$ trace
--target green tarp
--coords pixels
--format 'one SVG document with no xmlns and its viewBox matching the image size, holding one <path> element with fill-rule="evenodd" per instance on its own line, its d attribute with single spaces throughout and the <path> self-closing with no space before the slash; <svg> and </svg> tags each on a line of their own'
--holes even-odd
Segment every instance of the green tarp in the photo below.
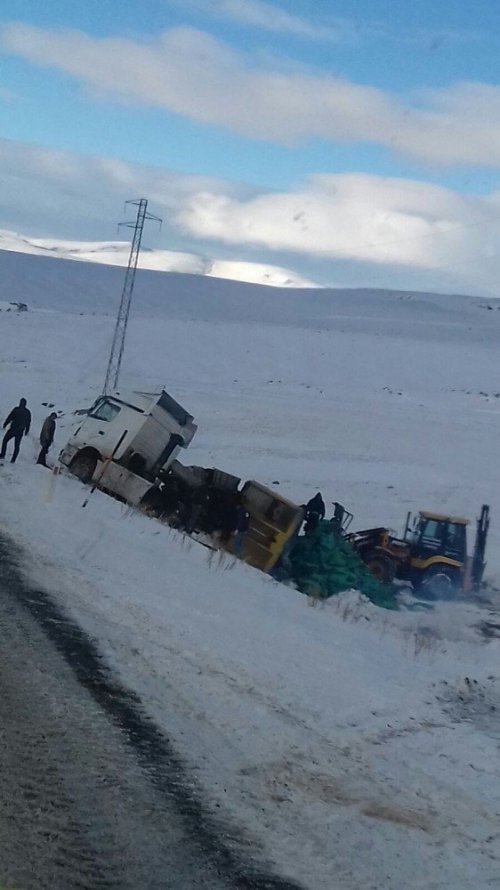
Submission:
<svg viewBox="0 0 500 890">
<path fill-rule="evenodd" d="M 288 555 L 289 569 L 292 577 L 301 592 L 307 595 L 321 599 L 325 599 L 346 590 L 355 589 L 361 592 L 375 604 L 384 608 L 397 609 L 396 588 L 388 584 L 382 584 L 374 578 L 349 543 L 332 535 L 332 524 L 328 521 L 321 521 L 315 530 L 306 535 L 296 538 L 293 547 Z"/>
</svg>

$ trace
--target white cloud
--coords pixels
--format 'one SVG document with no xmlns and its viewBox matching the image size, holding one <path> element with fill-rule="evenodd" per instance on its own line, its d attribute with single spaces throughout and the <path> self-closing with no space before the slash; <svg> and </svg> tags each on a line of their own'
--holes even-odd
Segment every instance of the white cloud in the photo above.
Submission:
<svg viewBox="0 0 500 890">
<path fill-rule="evenodd" d="M 484 38 L 480 31 L 470 29 L 444 28 L 438 29 L 413 27 L 404 31 L 388 22 L 362 16 L 349 18 L 334 15 L 331 10 L 319 4 L 308 12 L 308 17 L 289 13 L 280 6 L 259 0 L 187 0 L 164 0 L 186 12 L 196 13 L 197 17 L 209 17 L 233 22 L 284 36 L 292 35 L 310 40 L 359 46 L 363 44 L 382 41 L 421 47 L 431 52 L 437 51 L 446 44 L 459 44 L 478 43 Z"/>
<path fill-rule="evenodd" d="M 296 253 L 334 261 L 345 260 L 397 269 L 402 268 L 435 273 L 436 282 L 445 274 L 462 288 L 476 290 L 485 284 L 496 292 L 496 276 L 500 269 L 500 199 L 497 194 L 486 198 L 461 195 L 450 190 L 421 182 L 356 174 L 314 176 L 302 190 L 290 193 L 269 193 L 242 200 L 234 196 L 203 191 L 190 198 L 178 217 L 179 224 L 194 237 L 214 239 L 232 244 L 259 246 L 270 250 Z"/>
<path fill-rule="evenodd" d="M 404 103 L 400 98 L 368 85 L 360 85 L 335 76 L 296 69 L 257 67 L 245 56 L 203 32 L 188 28 L 177 28 L 164 32 L 159 39 L 147 43 L 121 38 L 94 38 L 75 31 L 50 31 L 26 25 L 13 24 L 3 27 L 1 41 L 4 49 L 37 64 L 54 67 L 76 78 L 93 91 L 110 94 L 123 101 L 133 101 L 165 109 L 199 122 L 222 126 L 244 136 L 290 144 L 317 137 L 334 141 L 371 141 L 431 162 L 500 166 L 500 87 L 477 83 L 459 83 L 449 89 L 431 90 Z"/>
<path fill-rule="evenodd" d="M 282 34 L 290 34 L 314 40 L 323 40 L 336 42 L 352 32 L 351 26 L 343 20 L 339 20 L 335 26 L 313 23 L 309 20 L 297 15 L 291 14 L 277 6 L 260 0 L 212 0 L 209 9 L 210 14 L 223 18 L 232 20 L 240 24 L 252 26 L 265 30 Z M 201 10 L 207 11 L 205 3 L 194 4 Z"/>
<path fill-rule="evenodd" d="M 172 224 L 172 220 L 192 194 L 207 189 L 231 193 L 231 186 L 210 178 L 175 173 L 166 169 L 135 164 L 109 158 L 87 156 L 0 139 L 0 168 L 2 172 L 2 191 L 0 201 L 0 227 L 25 232 L 35 237 L 54 237 L 66 239 L 107 240 L 117 235 L 117 224 L 120 219 L 131 218 L 132 212 L 124 210 L 124 200 L 146 196 L 150 198 L 152 211 L 164 218 L 162 232 L 149 225 L 145 234 L 145 244 L 189 252 L 193 246 L 193 239 L 184 237 Z M 205 246 L 198 241 L 193 252 L 202 253 Z"/>
<path fill-rule="evenodd" d="M 116 224 L 126 198 L 150 197 L 152 211 L 164 217 L 163 233 L 147 228 L 145 245 L 192 254 L 203 264 L 216 255 L 231 275 L 250 275 L 250 262 L 254 273 L 261 275 L 255 264 L 274 268 L 273 275 L 281 275 L 281 270 L 294 269 L 294 276 L 332 285 L 372 286 L 425 289 L 500 295 L 500 192 L 486 197 L 464 195 L 423 182 L 354 174 L 314 176 L 299 188 L 288 192 L 257 192 L 220 180 L 177 174 L 168 170 L 97 157 L 89 157 L 0 140 L 0 165 L 2 173 L 1 227 L 30 233 L 33 238 L 108 240 L 116 235 Z"/>
</svg>

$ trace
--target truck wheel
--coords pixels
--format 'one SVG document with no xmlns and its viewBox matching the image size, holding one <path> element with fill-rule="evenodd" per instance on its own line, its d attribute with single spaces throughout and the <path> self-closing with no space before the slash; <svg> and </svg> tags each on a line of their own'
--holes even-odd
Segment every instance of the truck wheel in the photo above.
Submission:
<svg viewBox="0 0 500 890">
<path fill-rule="evenodd" d="M 90 452 L 80 452 L 72 460 L 69 468 L 72 473 L 81 481 L 86 484 L 90 482 L 94 474 L 97 463 L 97 459 L 95 455 Z"/>
<path fill-rule="evenodd" d="M 446 566 L 437 565 L 431 567 L 426 570 L 418 588 L 420 594 L 434 600 L 450 600 L 455 599 L 460 589 L 460 576 L 454 569 Z"/>
<path fill-rule="evenodd" d="M 395 566 L 393 562 L 389 557 L 382 553 L 374 551 L 367 553 L 363 560 L 371 573 L 380 583 L 390 583 L 394 580 L 395 574 Z"/>
</svg>

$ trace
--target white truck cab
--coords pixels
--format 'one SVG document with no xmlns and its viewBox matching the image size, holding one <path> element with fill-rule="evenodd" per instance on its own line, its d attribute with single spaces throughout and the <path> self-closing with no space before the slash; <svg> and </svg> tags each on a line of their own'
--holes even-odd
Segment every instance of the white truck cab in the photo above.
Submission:
<svg viewBox="0 0 500 890">
<path fill-rule="evenodd" d="M 134 392 L 121 392 L 100 396 L 88 410 L 59 455 L 60 461 L 69 468 L 71 472 L 83 481 L 88 482 L 103 474 L 102 481 L 103 486 L 114 492 L 119 477 L 121 489 L 128 479 L 128 485 L 146 491 L 157 475 L 159 470 L 167 468 L 181 449 L 189 445 L 197 429 L 192 416 L 163 389 L 160 393 Z M 127 492 L 115 491 L 128 501 Z"/>
</svg>

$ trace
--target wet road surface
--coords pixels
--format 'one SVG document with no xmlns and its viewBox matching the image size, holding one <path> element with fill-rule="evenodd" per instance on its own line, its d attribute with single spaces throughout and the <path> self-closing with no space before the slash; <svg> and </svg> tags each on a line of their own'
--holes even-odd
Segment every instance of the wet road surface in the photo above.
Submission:
<svg viewBox="0 0 500 890">
<path fill-rule="evenodd" d="M 137 696 L 122 686 L 103 661 L 95 643 L 64 615 L 46 592 L 28 587 L 16 567 L 16 553 L 11 541 L 0 537 L 0 884 L 25 890 L 68 890 L 82 887 L 90 890 L 171 888 L 175 890 L 302 890 L 298 885 L 267 874 L 261 860 L 257 866 L 238 831 L 215 821 L 168 739 L 147 717 Z"/>
</svg>

